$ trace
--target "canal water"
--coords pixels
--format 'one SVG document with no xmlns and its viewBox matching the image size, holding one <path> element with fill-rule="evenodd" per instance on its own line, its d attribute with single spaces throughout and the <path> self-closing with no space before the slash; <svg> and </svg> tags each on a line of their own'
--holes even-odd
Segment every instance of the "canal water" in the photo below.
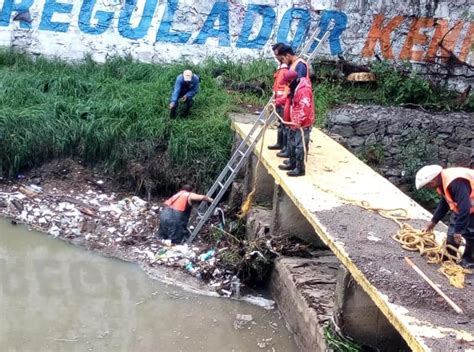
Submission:
<svg viewBox="0 0 474 352">
<path fill-rule="evenodd" d="M 136 265 L 98 255 L 34 231 L 29 231 L 23 226 L 14 226 L 4 219 L 0 219 L 0 341 L 1 351 L 37 352 L 68 351 L 204 351 L 208 352 L 235 351 L 297 351 L 291 334 L 276 310 L 268 310 L 240 301 L 196 295 L 151 279 Z M 245 323 L 250 314 L 253 320 Z M 238 314 L 245 319 L 236 320 Z"/>
</svg>

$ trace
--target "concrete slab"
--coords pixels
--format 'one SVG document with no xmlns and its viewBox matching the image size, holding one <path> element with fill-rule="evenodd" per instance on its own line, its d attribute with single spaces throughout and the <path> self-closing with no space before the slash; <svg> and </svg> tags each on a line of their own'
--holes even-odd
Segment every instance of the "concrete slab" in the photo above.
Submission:
<svg viewBox="0 0 474 352">
<path fill-rule="evenodd" d="M 293 258 L 283 257 L 276 260 L 271 279 L 271 285 L 272 295 L 276 301 L 281 312 L 287 322 L 293 329 L 295 341 L 302 352 L 320 352 L 328 351 L 324 337 L 324 328 L 331 317 L 334 303 L 334 295 L 336 283 L 337 270 L 339 263 L 333 254 L 329 251 L 321 251 L 319 258 L 311 259 Z"/>
<path fill-rule="evenodd" d="M 351 204 L 347 200 L 365 200 L 373 206 L 387 209 L 404 208 L 413 221 L 408 221 L 417 228 L 422 228 L 431 217 L 429 213 L 401 192 L 393 185 L 319 130 L 315 129 L 312 133 L 308 157 L 307 176 L 289 179 L 277 166 L 280 162 L 274 152 L 264 149 L 261 158 L 263 164 L 316 231 L 319 236 L 348 270 L 414 351 L 474 350 L 474 302 L 472 298 L 472 287 L 467 287 L 464 291 L 451 287 L 446 279 L 434 267 L 427 264 L 425 259 L 405 251 L 390 238 L 399 228 L 391 221 Z M 458 317 L 404 262 L 404 256 L 412 256 L 415 263 L 457 303 L 465 310 L 467 317 Z M 252 125 L 234 123 L 233 127 L 239 135 L 245 136 Z M 275 130 L 267 130 L 266 141 L 275 140 Z M 381 241 L 372 242 L 369 238 L 377 238 Z M 446 227 L 437 227 L 444 231 Z M 257 144 L 256 153 L 260 150 Z"/>
<path fill-rule="evenodd" d="M 335 309 L 334 316 L 336 323 L 341 330 L 344 336 L 348 337 L 360 344 L 378 350 L 390 352 L 409 351 L 404 340 L 379 309 L 363 289 L 357 284 L 344 266 L 341 266 L 338 273 L 335 295 Z"/>
<path fill-rule="evenodd" d="M 270 232 L 272 236 L 276 237 L 287 236 L 294 236 L 299 238 L 306 242 L 310 243 L 316 247 L 323 248 L 327 248 L 322 240 L 317 236 L 313 227 L 302 214 L 292 200 L 286 193 L 281 186 L 277 185 L 274 189 L 272 219 Z"/>
<path fill-rule="evenodd" d="M 244 180 L 244 191 L 243 195 L 244 199 L 253 190 L 254 186 L 257 191 L 254 195 L 253 199 L 254 203 L 262 203 L 268 206 L 270 206 L 272 202 L 273 198 L 275 184 L 272 176 L 270 176 L 266 168 L 262 165 L 258 167 L 257 166 L 259 158 L 252 154 L 249 159 L 247 169 Z"/>
</svg>

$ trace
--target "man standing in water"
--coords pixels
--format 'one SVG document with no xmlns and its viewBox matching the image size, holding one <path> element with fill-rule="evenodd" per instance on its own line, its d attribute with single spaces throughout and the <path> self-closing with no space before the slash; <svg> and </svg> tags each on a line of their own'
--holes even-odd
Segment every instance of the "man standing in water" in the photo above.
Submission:
<svg viewBox="0 0 474 352">
<path fill-rule="evenodd" d="M 193 193 L 193 188 L 189 183 L 185 183 L 181 188 L 181 190 L 166 201 L 165 202 L 165 206 L 160 215 L 160 220 L 158 236 L 164 239 L 170 239 L 172 243 L 177 244 L 182 242 L 188 235 L 187 227 L 192 209 L 193 202 L 197 203 L 203 201 L 211 203 L 213 199 L 205 195 Z"/>
</svg>

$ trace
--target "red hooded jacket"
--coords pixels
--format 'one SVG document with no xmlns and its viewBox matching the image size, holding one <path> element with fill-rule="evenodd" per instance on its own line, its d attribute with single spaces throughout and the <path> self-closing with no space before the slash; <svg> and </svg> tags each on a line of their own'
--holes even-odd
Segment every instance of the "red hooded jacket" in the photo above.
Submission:
<svg viewBox="0 0 474 352">
<path fill-rule="evenodd" d="M 304 128 L 312 126 L 314 122 L 314 102 L 311 83 L 309 79 L 305 77 L 301 77 L 299 82 L 297 86 L 292 100 L 291 101 L 291 108 L 290 115 L 292 124 L 287 125 L 291 128 L 295 130 L 301 127 Z"/>
</svg>

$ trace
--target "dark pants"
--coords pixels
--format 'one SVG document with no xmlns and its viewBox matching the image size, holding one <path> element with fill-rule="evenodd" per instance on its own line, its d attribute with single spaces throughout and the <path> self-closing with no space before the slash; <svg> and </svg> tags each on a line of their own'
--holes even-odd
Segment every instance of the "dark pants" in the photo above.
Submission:
<svg viewBox="0 0 474 352">
<path fill-rule="evenodd" d="M 159 231 L 158 236 L 164 239 L 170 239 L 174 244 L 181 243 L 183 239 L 187 238 L 189 233 L 187 229 L 187 225 L 189 220 L 189 212 L 181 212 L 171 208 L 165 207 L 161 213 L 160 218 Z"/>
<path fill-rule="evenodd" d="M 474 214 L 470 214 L 469 218 L 468 225 L 465 229 L 461 234 L 466 240 L 474 240 Z M 454 224 L 456 221 L 456 214 L 452 213 L 450 218 L 450 222 L 448 228 L 447 237 L 448 235 L 448 243 L 451 243 L 450 244 L 454 242 L 454 235 L 455 233 L 454 228 Z"/>
<path fill-rule="evenodd" d="M 281 149 L 285 151 L 288 150 L 287 128 L 280 120 L 277 129 L 278 127 L 278 134 L 280 137 L 278 142 L 281 143 Z M 283 117 L 284 112 L 284 108 L 281 106 L 276 106 L 276 111 L 280 117 Z"/>
<path fill-rule="evenodd" d="M 308 127 L 303 129 L 303 136 L 300 129 L 295 130 L 289 129 L 288 130 L 289 137 L 288 135 L 290 150 L 290 154 L 289 165 L 290 165 L 304 171 L 305 169 L 304 151 L 303 140 L 304 135 L 304 142 L 306 150 L 308 151 L 309 142 L 310 138 L 310 134 L 312 127 Z"/>
<path fill-rule="evenodd" d="M 178 99 L 175 103 L 174 107 L 170 109 L 170 118 L 172 118 L 173 119 L 177 117 L 178 108 L 179 104 L 179 99 L 180 99 L 189 91 L 188 87 L 183 89 L 182 88 L 179 94 Z M 193 105 L 193 98 L 188 97 L 183 104 L 184 106 L 183 111 L 181 115 L 183 117 L 187 117 L 189 114 L 190 110 Z"/>
</svg>

